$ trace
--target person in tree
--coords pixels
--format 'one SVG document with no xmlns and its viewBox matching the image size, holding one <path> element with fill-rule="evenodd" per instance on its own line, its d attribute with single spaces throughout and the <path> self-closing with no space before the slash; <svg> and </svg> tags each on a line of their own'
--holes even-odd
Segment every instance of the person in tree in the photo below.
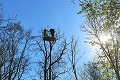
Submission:
<svg viewBox="0 0 120 80">
<path fill-rule="evenodd" d="M 54 29 L 50 29 L 50 33 L 52 36 L 53 38 L 54 36 L 55 30 Z"/>
<path fill-rule="evenodd" d="M 44 30 L 44 37 L 49 36 L 47 34 L 47 30 L 45 28 Z"/>
</svg>

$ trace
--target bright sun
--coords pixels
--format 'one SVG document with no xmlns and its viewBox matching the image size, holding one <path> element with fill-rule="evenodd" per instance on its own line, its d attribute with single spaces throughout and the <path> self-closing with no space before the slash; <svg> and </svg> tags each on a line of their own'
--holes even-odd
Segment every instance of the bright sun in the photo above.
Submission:
<svg viewBox="0 0 120 80">
<path fill-rule="evenodd" d="M 100 35 L 100 40 L 102 43 L 106 43 L 110 38 L 110 36 L 108 35 Z"/>
<path fill-rule="evenodd" d="M 98 45 L 93 45 L 95 46 L 91 46 L 91 50 L 94 52 L 90 54 L 92 56 L 89 56 L 90 59 L 94 57 L 94 56 L 98 56 L 96 54 L 96 52 L 100 51 L 100 46 Z M 111 39 L 110 35 L 107 35 L 103 34 L 105 35 L 100 35 L 100 37 L 99 38 L 102 43 L 105 44 L 107 43 L 109 39 Z"/>
<path fill-rule="evenodd" d="M 105 44 L 109 43 L 109 42 L 111 38 L 112 37 L 108 34 L 101 34 L 99 37 L 100 42 L 101 42 L 103 43 L 101 44 Z M 93 46 L 89 45 L 91 46 L 91 51 L 94 53 L 89 54 L 89 57 L 87 58 L 94 58 L 92 57 L 97 56 L 96 53 L 96 52 L 100 51 L 100 45 L 97 44 Z M 98 41 L 97 39 L 93 38 L 93 41 Z M 98 43 L 99 43 L 99 42 L 98 42 Z"/>
<path fill-rule="evenodd" d="M 111 38 L 110 35 L 107 35 L 103 34 L 105 35 L 100 35 L 100 37 L 99 38 L 102 43 L 103 44 L 107 44 Z M 99 51 L 100 47 L 100 45 L 93 45 L 95 46 L 91 46 L 92 48 L 93 53 L 95 51 Z M 97 39 L 96 41 L 98 41 Z"/>
</svg>

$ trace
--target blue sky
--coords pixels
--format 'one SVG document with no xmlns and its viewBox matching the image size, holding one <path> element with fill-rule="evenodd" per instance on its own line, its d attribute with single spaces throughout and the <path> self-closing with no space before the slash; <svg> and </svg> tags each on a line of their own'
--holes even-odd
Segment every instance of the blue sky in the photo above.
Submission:
<svg viewBox="0 0 120 80">
<path fill-rule="evenodd" d="M 4 13 L 7 18 L 8 14 L 11 18 L 12 14 L 13 16 L 17 15 L 18 20 L 22 21 L 20 22 L 25 26 L 23 27 L 33 28 L 35 30 L 39 30 L 39 28 L 47 27 L 51 27 L 55 28 L 59 27 L 62 31 L 66 33 L 66 35 L 76 35 L 81 34 L 78 32 L 80 32 L 79 30 L 80 22 L 83 21 L 82 15 L 78 15 L 77 13 L 80 9 L 79 5 L 78 7 L 78 2 L 75 3 L 77 4 L 72 4 L 70 0 L 2 0 L 1 2 L 3 3 Z"/>
<path fill-rule="evenodd" d="M 74 5 L 71 1 L 72 0 L 0 0 L 1 3 L 3 3 L 3 7 L 4 17 L 6 17 L 7 19 L 8 16 L 13 17 L 17 15 L 18 20 L 20 20 L 22 25 L 27 29 L 31 28 L 32 30 L 33 28 L 33 34 L 38 34 L 38 31 L 42 28 L 58 28 L 64 33 L 65 33 L 66 38 L 70 38 L 72 36 L 76 36 L 74 37 L 79 38 L 80 42 L 79 42 L 81 53 L 86 52 L 87 52 L 86 54 L 81 61 L 81 62 L 85 62 L 83 61 L 89 53 L 89 48 L 87 44 L 85 43 L 84 42 L 86 35 L 81 31 L 80 30 L 80 26 L 83 22 L 84 24 L 85 18 L 84 19 L 83 15 L 78 15 L 77 13 L 80 9 L 79 2 L 76 0 Z"/>
<path fill-rule="evenodd" d="M 81 31 L 80 30 L 80 26 L 83 22 L 84 24 L 85 18 L 84 19 L 83 15 L 78 15 L 77 13 L 80 9 L 79 2 L 76 0 L 74 5 L 71 1 L 72 0 L 0 0 L 1 3 L 3 3 L 3 9 L 4 15 L 7 19 L 8 16 L 13 17 L 17 15 L 18 20 L 20 20 L 22 25 L 27 29 L 32 28 L 33 30 L 33 34 L 38 34 L 38 31 L 42 28 L 58 28 L 63 32 L 65 33 L 66 38 L 71 38 L 69 37 L 74 36 L 80 40 L 79 45 L 81 52 L 82 53 L 86 52 L 86 54 L 81 58 L 80 62 L 82 63 L 87 60 L 88 55 L 90 55 L 89 53 L 89 49 L 88 45 L 84 43 L 85 38 L 86 36 L 84 35 L 86 34 Z"/>
</svg>

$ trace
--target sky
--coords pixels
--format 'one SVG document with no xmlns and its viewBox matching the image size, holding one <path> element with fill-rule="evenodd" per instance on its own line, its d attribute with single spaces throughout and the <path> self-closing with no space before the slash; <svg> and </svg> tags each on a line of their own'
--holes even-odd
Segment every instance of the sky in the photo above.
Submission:
<svg viewBox="0 0 120 80">
<path fill-rule="evenodd" d="M 1 1 L 3 4 L 3 8 L 5 16 L 8 17 L 8 16 L 13 17 L 17 15 L 18 20 L 22 21 L 20 22 L 25 26 L 23 27 L 32 28 L 36 31 L 40 29 L 38 28 L 49 27 L 57 28 L 59 27 L 62 31 L 66 33 L 66 35 L 78 35 L 80 31 L 79 29 L 80 23 L 81 22 L 83 21 L 82 15 L 78 15 L 77 13 L 80 9 L 81 8 L 77 5 L 80 3 L 76 2 L 76 4 L 74 4 L 69 0 L 1 0 Z"/>
<path fill-rule="evenodd" d="M 85 62 L 85 61 L 90 59 L 86 58 L 90 56 L 89 47 L 85 42 L 84 44 L 85 37 L 86 37 L 85 33 L 80 30 L 80 26 L 84 23 L 85 19 L 82 15 L 76 13 L 79 12 L 80 8 L 78 0 L 75 0 L 75 4 L 72 3 L 71 0 L 0 0 L 1 3 L 3 3 L 3 10 L 4 16 L 6 19 L 9 15 L 9 17 L 13 17 L 17 15 L 17 18 L 26 29 L 32 28 L 31 29 L 33 30 L 33 34 L 38 34 L 39 30 L 42 28 L 59 28 L 65 35 L 68 39 L 72 36 L 74 36 L 80 40 L 79 42 L 79 46 L 81 51 L 81 53 L 86 53 L 80 60 L 81 63 Z"/>
</svg>

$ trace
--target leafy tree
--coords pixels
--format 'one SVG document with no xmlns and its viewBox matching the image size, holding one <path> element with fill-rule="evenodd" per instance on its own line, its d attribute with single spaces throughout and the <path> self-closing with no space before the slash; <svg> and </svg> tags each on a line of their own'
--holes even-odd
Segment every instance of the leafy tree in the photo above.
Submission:
<svg viewBox="0 0 120 80">
<path fill-rule="evenodd" d="M 113 68 L 110 68 L 114 70 L 116 75 L 118 79 L 119 80 L 119 74 L 120 76 L 119 70 L 120 72 L 119 68 L 120 70 L 119 66 L 120 68 L 119 62 L 120 58 L 119 60 L 119 54 L 120 56 L 119 51 L 119 47 L 120 49 L 119 44 L 120 46 L 118 38 L 119 36 L 118 32 L 119 32 L 118 28 L 117 27 L 113 29 L 110 31 L 110 30 L 105 32 L 101 27 L 103 25 L 100 25 L 100 21 L 101 23 L 100 19 L 99 21 L 95 20 L 96 21 L 92 20 L 93 21 L 89 20 L 87 25 L 90 27 L 85 27 L 85 26 L 83 27 L 85 32 L 89 33 L 88 34 L 87 40 L 86 42 L 90 44 L 92 45 L 90 46 L 96 47 L 98 56 L 98 58 L 102 58 L 101 59 L 106 61 L 104 62 L 108 62 L 111 66 Z M 106 37 L 110 36 L 110 38 L 108 38 L 108 40 L 104 42 L 101 40 L 101 36 L 108 36 Z"/>
<path fill-rule="evenodd" d="M 93 20 L 100 20 L 99 27 L 100 27 L 105 31 L 111 30 L 112 29 L 116 27 L 119 27 L 120 21 L 119 22 L 120 16 L 120 1 L 118 0 L 83 0 L 85 1 L 80 1 L 81 10 L 78 12 L 78 14 L 85 13 L 85 14 L 87 18 L 87 19 L 92 21 Z"/>
<path fill-rule="evenodd" d="M 97 18 L 98 19 L 100 17 L 104 18 L 105 21 L 108 21 L 109 19 L 109 23 L 115 24 L 116 23 L 116 19 L 117 21 L 120 17 L 120 1 L 118 0 L 83 0 L 85 1 L 80 1 L 81 10 L 78 12 L 78 14 L 83 13 L 85 13 L 88 19 Z"/>
<path fill-rule="evenodd" d="M 83 27 L 84 29 L 88 34 L 87 42 L 93 46 L 96 47 L 100 48 L 97 50 L 97 54 L 99 53 L 98 57 L 104 60 L 105 58 L 106 62 L 110 63 L 110 64 L 114 70 L 117 77 L 119 80 L 119 73 L 120 75 L 119 70 L 120 69 L 119 66 L 120 68 L 119 61 L 119 47 L 120 49 L 119 44 L 120 46 L 119 41 L 119 37 L 118 39 L 119 35 L 118 33 L 119 31 L 117 27 L 113 27 L 115 28 L 111 30 L 109 28 L 107 31 L 103 31 L 101 28 L 101 26 L 104 28 L 104 27 L 105 26 L 100 25 L 100 21 L 94 20 L 96 21 L 92 20 L 89 20 L 88 22 L 88 26 L 90 26 L 85 28 L 85 26 Z M 101 36 L 105 36 L 109 37 L 110 35 L 110 38 L 106 41 L 104 42 L 101 40 Z"/>
<path fill-rule="evenodd" d="M 79 2 L 81 7 L 82 5 L 82 10 L 78 13 L 85 13 L 87 17 L 88 22 L 87 25 L 84 25 L 84 31 L 88 33 L 87 42 L 93 46 L 98 47 L 97 53 L 100 53 L 98 54 L 98 58 L 99 58 L 105 62 L 106 63 L 101 63 L 98 65 L 103 64 L 107 64 L 111 66 L 109 67 L 106 66 L 107 70 L 112 71 L 116 74 L 116 79 L 120 80 L 120 63 L 119 65 L 120 61 L 120 57 L 119 59 L 120 52 L 119 47 L 120 49 L 119 44 L 120 46 L 119 38 L 120 34 L 119 36 L 119 22 L 120 24 L 119 20 L 120 8 L 120 4 L 119 0 L 96 0 L 98 1 L 94 0 L 93 1 L 89 0 L 85 1 L 87 0 Z M 108 37 L 109 35 L 109 39 L 106 39 L 108 40 L 104 42 L 101 40 L 101 36 L 106 36 Z"/>
</svg>

